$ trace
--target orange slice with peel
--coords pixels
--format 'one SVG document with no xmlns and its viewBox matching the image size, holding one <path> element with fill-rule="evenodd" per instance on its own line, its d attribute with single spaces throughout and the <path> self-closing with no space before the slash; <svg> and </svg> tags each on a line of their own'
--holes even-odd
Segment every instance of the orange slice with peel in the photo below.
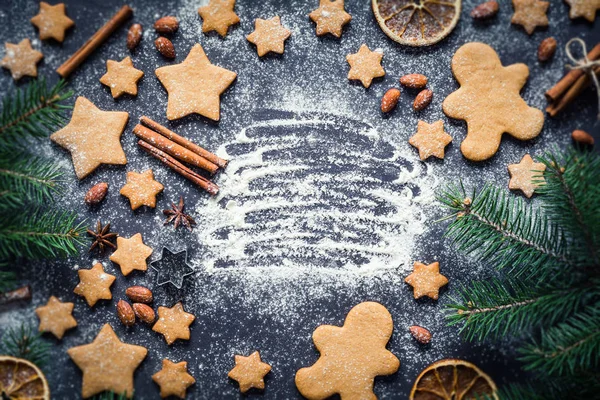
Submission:
<svg viewBox="0 0 600 400">
<path fill-rule="evenodd" d="M 50 400 L 50 392 L 47 380 L 44 375 L 38 367 L 29 361 L 22 359 L 9 356 L 0 356 L 0 398 L 4 399 L 19 400 Z"/>
<path fill-rule="evenodd" d="M 372 0 L 372 8 L 379 25 L 386 35 L 398 43 L 411 46 L 427 46 L 437 43 L 447 36 L 455 27 L 460 17 L 461 5 L 461 0 Z"/>
<path fill-rule="evenodd" d="M 409 400 L 460 400 L 490 398 L 498 400 L 497 387 L 490 377 L 472 363 L 463 360 L 455 359 L 444 359 L 433 363 L 423 370 L 416 380 L 411 391 Z"/>
</svg>

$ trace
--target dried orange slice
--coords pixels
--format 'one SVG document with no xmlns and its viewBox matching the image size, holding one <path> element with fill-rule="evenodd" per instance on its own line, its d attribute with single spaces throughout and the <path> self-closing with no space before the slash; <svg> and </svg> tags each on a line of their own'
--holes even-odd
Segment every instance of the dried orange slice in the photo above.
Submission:
<svg viewBox="0 0 600 400">
<path fill-rule="evenodd" d="M 423 370 L 416 380 L 411 391 L 409 400 L 457 400 L 480 399 L 487 395 L 489 398 L 498 399 L 497 390 L 496 386 L 490 377 L 473 364 L 464 360 L 454 359 L 443 359 L 432 364 Z"/>
<path fill-rule="evenodd" d="M 27 360 L 8 356 L 0 356 L 0 398 L 4 399 L 19 400 L 50 400 L 50 392 L 47 380 L 39 368 Z"/>
<path fill-rule="evenodd" d="M 386 35 L 398 43 L 411 46 L 426 46 L 434 44 L 446 37 L 455 27 L 460 17 L 461 5 L 461 0 L 372 0 L 372 8 L 379 25 Z"/>
</svg>

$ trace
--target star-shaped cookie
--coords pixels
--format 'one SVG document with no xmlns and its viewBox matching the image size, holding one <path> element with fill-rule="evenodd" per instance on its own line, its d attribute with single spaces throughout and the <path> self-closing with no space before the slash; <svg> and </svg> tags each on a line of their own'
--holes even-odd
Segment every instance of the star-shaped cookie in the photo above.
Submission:
<svg viewBox="0 0 600 400">
<path fill-rule="evenodd" d="M 378 51 L 371 51 L 366 44 L 363 44 L 357 53 L 347 55 L 346 58 L 351 67 L 348 76 L 348 80 L 360 80 L 364 87 L 369 88 L 374 78 L 383 77 L 385 72 L 381 64 L 383 53 Z"/>
<path fill-rule="evenodd" d="M 70 152 L 77 177 L 83 179 L 102 164 L 124 165 L 128 162 L 121 146 L 120 138 L 130 116 L 127 112 L 111 111 L 103 111 L 99 109 L 90 101 L 83 97 L 77 97 L 71 119 L 68 125 L 51 135 L 50 139 Z"/>
<path fill-rule="evenodd" d="M 596 17 L 596 13 L 600 8 L 600 0 L 564 0 L 570 7 L 569 17 L 572 19 L 582 17 L 593 23 Z"/>
<path fill-rule="evenodd" d="M 196 43 L 184 61 L 179 64 L 166 66 L 159 68 L 155 71 L 156 75 L 168 92 L 167 119 L 172 120 L 177 119 L 193 113 L 197 113 L 213 120 L 218 121 L 220 117 L 220 95 L 230 86 L 237 76 L 235 72 L 211 64 L 201 45 Z"/>
<path fill-rule="evenodd" d="M 152 328 L 152 330 L 163 335 L 168 345 L 170 345 L 178 339 L 189 340 L 190 336 L 190 332 L 189 327 L 195 319 L 194 315 L 185 311 L 181 302 L 179 302 L 170 308 L 162 306 L 158 307 L 158 319 Z"/>
<path fill-rule="evenodd" d="M 24 39 L 17 44 L 5 42 L 5 56 L 0 62 L 0 66 L 10 70 L 13 79 L 18 80 L 24 76 L 37 77 L 37 63 L 43 58 L 43 54 L 36 50 L 32 49 L 30 39 Z"/>
<path fill-rule="evenodd" d="M 270 52 L 280 54 L 284 54 L 284 41 L 290 37 L 291 33 L 290 31 L 281 25 L 280 18 L 278 15 L 273 18 L 266 20 L 260 18 L 255 20 L 255 30 L 246 37 L 248 41 L 256 45 L 257 53 L 261 57 Z"/>
<path fill-rule="evenodd" d="M 63 43 L 65 36 L 65 32 L 74 25 L 74 21 L 67 17 L 65 11 L 66 11 L 64 2 L 55 5 L 51 5 L 42 1 L 40 4 L 40 12 L 29 21 L 39 29 L 40 40 L 44 40 L 52 38 L 59 42 Z"/>
<path fill-rule="evenodd" d="M 265 388 L 264 377 L 270 372 L 271 368 L 269 364 L 262 362 L 259 352 L 255 351 L 249 356 L 235 355 L 235 365 L 233 369 L 228 372 L 228 377 L 238 382 L 241 393 L 245 393 L 252 388 L 255 388 L 261 390 Z"/>
<path fill-rule="evenodd" d="M 128 198 L 133 211 L 144 205 L 153 208 L 156 206 L 156 197 L 165 187 L 154 179 L 153 171 L 149 169 L 141 173 L 133 171 L 127 172 L 127 183 L 120 189 L 120 194 Z"/>
<path fill-rule="evenodd" d="M 546 169 L 546 165 L 542 163 L 536 163 L 529 154 L 526 154 L 518 164 L 512 164 L 508 165 L 508 169 L 510 176 L 509 189 L 515 190 L 517 189 L 522 191 L 526 197 L 531 198 L 536 188 L 542 185 L 544 180 L 543 173 Z"/>
<path fill-rule="evenodd" d="M 153 375 L 152 376 L 152 380 L 160 386 L 160 394 L 162 398 L 174 396 L 184 399 L 186 396 L 186 392 L 187 388 L 195 383 L 195 379 L 187 372 L 187 362 L 183 361 L 178 363 L 174 363 L 167 359 L 163 359 L 162 364 L 162 369 Z"/>
<path fill-rule="evenodd" d="M 100 82 L 110 88 L 113 98 L 117 98 L 126 93 L 136 97 L 138 90 L 137 83 L 144 75 L 143 71 L 134 68 L 131 58 L 128 56 L 119 62 L 112 60 L 107 60 L 107 72 L 100 78 Z"/>
<path fill-rule="evenodd" d="M 513 0 L 514 14 L 511 20 L 513 24 L 521 25 L 530 36 L 537 27 L 546 27 L 549 23 L 548 18 L 546 14 L 550 3 L 545 1 L 535 0 Z"/>
<path fill-rule="evenodd" d="M 133 270 L 146 271 L 147 267 L 146 259 L 152 254 L 153 249 L 143 243 L 141 233 L 137 233 L 128 239 L 121 237 L 117 237 L 117 249 L 110 257 L 111 261 L 119 265 L 122 273 L 125 276 L 129 275 Z"/>
<path fill-rule="evenodd" d="M 46 305 L 36 308 L 35 312 L 40 320 L 39 329 L 40 332 L 50 332 L 58 339 L 62 339 L 66 331 L 77 326 L 77 322 L 72 315 L 74 303 L 68 302 L 61 302 L 56 296 L 51 296 Z"/>
<path fill-rule="evenodd" d="M 121 342 L 109 324 L 105 324 L 92 342 L 88 344 L 74 347 L 67 350 L 68 354 L 73 361 L 83 372 L 82 391 L 82 397 L 86 398 L 105 391 L 111 391 L 119 394 L 124 393 L 129 398 L 133 397 L 134 383 L 134 372 L 147 355 L 147 349 L 141 346 L 128 344 Z"/>
<path fill-rule="evenodd" d="M 329 33 L 339 38 L 342 34 L 343 26 L 347 24 L 352 19 L 351 15 L 346 12 L 344 8 L 344 0 L 320 0 L 320 4 L 318 8 L 313 11 L 309 14 L 310 19 L 316 23 L 316 33 L 318 37 Z"/>
<path fill-rule="evenodd" d="M 202 27 L 202 31 L 206 33 L 211 31 L 215 31 L 223 37 L 225 37 L 230 26 L 237 24 L 240 20 L 236 13 L 234 12 L 235 0 L 210 0 L 208 5 L 199 8 L 198 13 L 203 20 Z"/>
<path fill-rule="evenodd" d="M 448 279 L 439 273 L 439 261 L 428 265 L 415 261 L 413 273 L 405 278 L 405 282 L 412 286 L 414 289 L 414 298 L 416 299 L 427 296 L 437 301 L 439 294 L 439 289 L 448 283 Z"/>
<path fill-rule="evenodd" d="M 74 290 L 74 293 L 85 298 L 89 306 L 93 307 L 98 300 L 108 300 L 112 299 L 112 294 L 110 288 L 116 278 L 112 275 L 105 272 L 101 263 L 96 263 L 90 270 L 80 269 L 78 273 L 80 281 Z"/>
<path fill-rule="evenodd" d="M 434 156 L 440 159 L 443 159 L 445 155 L 445 147 L 452 141 L 452 137 L 445 132 L 443 122 L 442 120 L 429 124 L 423 121 L 418 121 L 417 133 L 409 139 L 409 143 L 419 150 L 419 155 L 421 160 L 425 160 L 431 156 Z"/>
</svg>

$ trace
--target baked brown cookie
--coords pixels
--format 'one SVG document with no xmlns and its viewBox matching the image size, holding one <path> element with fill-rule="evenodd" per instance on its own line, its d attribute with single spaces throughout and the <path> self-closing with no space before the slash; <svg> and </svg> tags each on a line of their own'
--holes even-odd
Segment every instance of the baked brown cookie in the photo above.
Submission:
<svg viewBox="0 0 600 400">
<path fill-rule="evenodd" d="M 152 330 L 163 335 L 168 345 L 170 345 L 178 339 L 189 340 L 190 336 L 190 332 L 189 327 L 195 319 L 194 315 L 185 311 L 181 302 L 179 302 L 170 308 L 166 307 L 158 307 L 158 319 L 152 328 Z"/>
<path fill-rule="evenodd" d="M 284 42 L 291 36 L 291 31 L 282 26 L 279 15 L 272 18 L 267 20 L 261 19 L 260 18 L 255 20 L 255 30 L 246 37 L 248 41 L 256 45 L 257 53 L 261 57 L 271 52 L 283 55 L 285 47 Z"/>
<path fill-rule="evenodd" d="M 444 159 L 445 153 L 445 147 L 452 141 L 452 137 L 445 132 L 443 121 L 440 120 L 432 124 L 429 124 L 423 121 L 418 121 L 418 126 L 417 133 L 409 139 L 409 143 L 419 150 L 419 155 L 421 160 L 425 160 L 431 156 L 434 156 L 440 159 Z"/>
<path fill-rule="evenodd" d="M 72 314 L 74 303 L 68 302 L 61 302 L 56 296 L 51 296 L 46 305 L 36 308 L 35 312 L 40 321 L 39 328 L 39 332 L 51 332 L 57 339 L 61 340 L 66 331 L 77 326 L 77 322 Z"/>
<path fill-rule="evenodd" d="M 92 307 L 96 304 L 98 300 L 108 300 L 112 299 L 112 294 L 110 288 L 116 278 L 112 275 L 105 272 L 101 263 L 96 263 L 90 270 L 80 269 L 78 273 L 80 281 L 74 290 L 74 293 L 85 298 L 89 306 Z"/>
<path fill-rule="evenodd" d="M 160 386 L 160 394 L 162 399 L 173 395 L 174 396 L 185 400 L 187 388 L 195 383 L 195 379 L 187 372 L 187 361 L 182 361 L 176 364 L 167 359 L 163 359 L 162 364 L 162 369 L 153 375 L 152 376 L 152 380 Z"/>
<path fill-rule="evenodd" d="M 143 243 L 141 233 L 137 233 L 128 239 L 121 237 L 117 237 L 117 249 L 110 257 L 111 261 L 119 265 L 122 273 L 125 276 L 129 275 L 133 270 L 146 271 L 147 269 L 146 259 L 152 254 L 153 249 Z"/>
<path fill-rule="evenodd" d="M 16 81 L 25 76 L 37 77 L 37 63 L 42 60 L 43 54 L 31 47 L 31 43 L 29 39 L 24 39 L 17 44 L 5 42 L 5 49 L 6 49 L 4 57 L 0 62 L 0 66 L 10 70 L 12 78 Z"/>
<path fill-rule="evenodd" d="M 316 33 L 318 37 L 329 33 L 338 38 L 342 35 L 343 26 L 350 22 L 353 17 L 344 10 L 344 0 L 320 0 L 319 7 L 310 13 L 309 16 L 312 21 L 316 23 Z"/>
<path fill-rule="evenodd" d="M 271 368 L 269 364 L 262 362 L 259 352 L 255 351 L 249 356 L 234 355 L 235 365 L 233 369 L 228 372 L 228 377 L 238 382 L 240 391 L 241 393 L 245 393 L 249 390 L 253 388 L 261 390 L 265 388 L 264 377 L 270 372 Z"/>
<path fill-rule="evenodd" d="M 420 262 L 415 262 L 413 272 L 405 278 L 405 282 L 412 286 L 414 290 L 413 292 L 415 300 L 424 296 L 430 297 L 432 299 L 437 300 L 439 295 L 439 289 L 448 283 L 448 279 L 439 273 L 439 262 L 435 262 L 431 264 L 427 265 Z"/>
<path fill-rule="evenodd" d="M 382 77 L 385 76 L 385 71 L 381 65 L 383 53 L 378 51 L 371 51 L 366 44 L 363 44 L 357 53 L 347 55 L 346 59 L 351 68 L 348 74 L 348 80 L 360 80 L 365 88 L 369 88 L 374 78 Z"/>
<path fill-rule="evenodd" d="M 202 19 L 202 32 L 206 33 L 211 31 L 215 31 L 224 38 L 226 36 L 230 26 L 237 24 L 240 20 L 236 13 L 234 12 L 235 0 L 209 0 L 209 3 L 205 6 L 199 8 L 198 13 Z"/>
<path fill-rule="evenodd" d="M 41 41 L 42 40 L 51 39 L 51 38 L 61 43 L 64 41 L 66 31 L 70 28 L 75 25 L 74 21 L 66 16 L 66 12 L 65 3 L 60 3 L 55 5 L 51 5 L 42 1 L 40 4 L 40 12 L 29 21 L 38 28 Z"/>
<path fill-rule="evenodd" d="M 107 60 L 107 72 L 100 78 L 100 82 L 110 88 L 112 97 L 116 99 L 125 94 L 136 96 L 138 91 L 137 83 L 144 75 L 143 71 L 134 68 L 132 61 L 130 57 L 126 57 L 122 61 L 118 62 L 113 60 Z"/>
<path fill-rule="evenodd" d="M 120 189 L 120 194 L 128 198 L 129 199 L 132 210 L 135 210 L 142 206 L 147 206 L 153 208 L 156 206 L 156 197 L 165 187 L 154 179 L 153 171 L 149 169 L 141 173 L 139 173 L 132 171 L 127 172 L 127 183 Z"/>
<path fill-rule="evenodd" d="M 546 168 L 546 165 L 542 163 L 536 163 L 529 154 L 526 154 L 518 164 L 512 164 L 508 165 L 508 169 L 510 176 L 509 189 L 514 190 L 521 190 L 527 198 L 531 198 L 533 195 L 536 189 L 542 185 L 544 180 L 543 174 Z"/>
</svg>

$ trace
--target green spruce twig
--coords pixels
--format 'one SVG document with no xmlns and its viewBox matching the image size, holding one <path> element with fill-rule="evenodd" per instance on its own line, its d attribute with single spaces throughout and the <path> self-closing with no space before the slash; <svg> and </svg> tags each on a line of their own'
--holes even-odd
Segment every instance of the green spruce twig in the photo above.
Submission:
<svg viewBox="0 0 600 400">
<path fill-rule="evenodd" d="M 4 333 L 0 347 L 0 354 L 4 354 L 20 358 L 24 358 L 41 367 L 47 362 L 50 349 L 50 344 L 42 340 L 40 334 L 34 331 L 30 325 L 23 324 L 18 327 L 9 329 Z"/>
<path fill-rule="evenodd" d="M 0 293 L 2 293 L 11 290 L 15 288 L 17 283 L 15 273 L 11 271 L 0 271 Z"/>
</svg>

